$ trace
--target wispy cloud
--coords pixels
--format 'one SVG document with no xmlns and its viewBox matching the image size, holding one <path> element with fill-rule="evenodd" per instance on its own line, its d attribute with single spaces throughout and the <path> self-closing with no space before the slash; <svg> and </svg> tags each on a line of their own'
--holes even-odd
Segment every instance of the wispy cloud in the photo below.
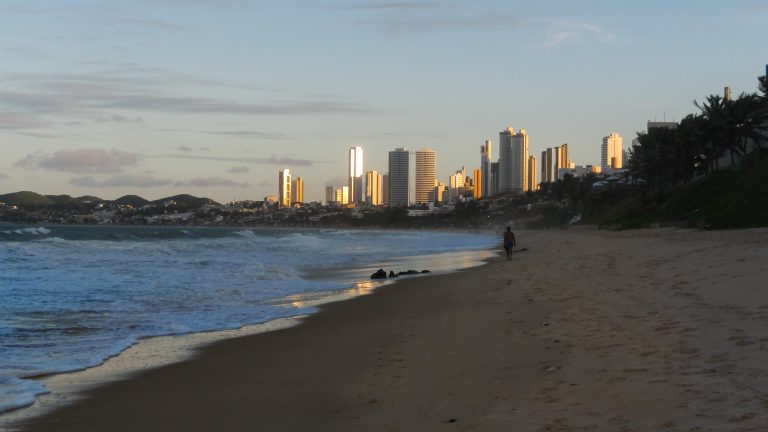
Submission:
<svg viewBox="0 0 768 432">
<path fill-rule="evenodd" d="M 204 131 L 205 134 L 220 135 L 238 137 L 248 138 L 271 139 L 285 139 L 286 137 L 284 134 L 268 132 L 249 130 L 231 130 L 227 131 Z"/>
<path fill-rule="evenodd" d="M 124 175 L 118 175 L 102 180 L 98 180 L 92 176 L 75 177 L 71 179 L 69 183 L 74 186 L 80 187 L 91 188 L 125 187 L 136 188 L 148 188 L 169 186 L 174 183 L 172 180 L 159 178 L 145 174 L 126 174 Z"/>
<path fill-rule="evenodd" d="M 194 151 L 193 150 L 193 148 L 185 145 L 180 145 L 175 148 L 175 150 L 186 153 Z"/>
<path fill-rule="evenodd" d="M 96 179 L 92 176 L 87 176 L 77 177 L 70 179 L 70 184 L 77 187 L 94 188 L 144 188 L 165 187 L 170 186 L 182 188 L 236 187 L 241 188 L 248 187 L 248 183 L 238 182 L 231 180 L 217 177 L 207 178 L 198 177 L 187 180 L 173 180 L 164 178 L 160 178 L 147 174 L 140 174 L 127 174 L 117 175 L 101 180 Z"/>
<path fill-rule="evenodd" d="M 352 10 L 424 10 L 439 9 L 451 6 L 451 2 L 439 1 L 394 1 L 392 2 L 379 2 L 361 3 L 338 6 L 337 9 Z"/>
<path fill-rule="evenodd" d="M 615 39 L 615 35 L 596 25 L 587 22 L 579 21 L 555 20 L 542 20 L 549 25 L 551 29 L 551 33 L 544 45 L 546 47 L 555 47 L 568 44 L 581 44 L 591 42 L 610 42 Z"/>
<path fill-rule="evenodd" d="M 212 161 L 239 163 L 262 165 L 277 165 L 300 166 L 309 166 L 325 162 L 292 157 L 280 156 L 273 154 L 265 158 L 245 158 L 235 157 L 213 156 L 207 156 L 183 154 L 169 154 L 165 155 L 151 155 L 146 157 L 181 159 Z"/>
<path fill-rule="evenodd" d="M 245 85 L 207 79 L 160 69 L 129 66 L 97 73 L 65 74 L 60 73 L 40 74 L 0 74 L 0 128 L 17 130 L 21 129 L 48 126 L 64 120 L 134 123 L 144 121 L 138 112 L 156 112 L 178 114 L 209 114 L 251 116 L 276 116 L 376 114 L 383 111 L 340 97 L 282 96 Z M 210 91 L 199 93 L 201 87 L 219 88 L 237 88 L 243 96 L 237 97 L 209 96 Z M 209 133 L 258 136 L 274 139 L 278 136 L 254 131 L 213 131 Z"/>
<path fill-rule="evenodd" d="M 241 166 L 234 166 L 228 169 L 227 172 L 230 173 L 238 174 L 249 173 L 251 169 L 247 166 L 239 165 Z"/>
<path fill-rule="evenodd" d="M 0 180 L 3 180 L 11 178 L 7 175 L 1 172 L 0 173 Z"/>
<path fill-rule="evenodd" d="M 244 188 L 249 186 L 248 183 L 232 181 L 228 179 L 215 177 L 211 178 L 202 178 L 198 177 L 188 180 L 174 182 L 174 186 L 179 187 L 208 188 L 206 187 L 235 187 Z"/>
<path fill-rule="evenodd" d="M 15 166 L 26 168 L 77 173 L 109 173 L 120 172 L 126 167 L 137 165 L 141 158 L 138 154 L 124 152 L 114 149 L 110 150 L 94 148 L 85 148 L 81 149 L 63 149 L 50 154 L 32 154 L 16 162 Z"/>
</svg>

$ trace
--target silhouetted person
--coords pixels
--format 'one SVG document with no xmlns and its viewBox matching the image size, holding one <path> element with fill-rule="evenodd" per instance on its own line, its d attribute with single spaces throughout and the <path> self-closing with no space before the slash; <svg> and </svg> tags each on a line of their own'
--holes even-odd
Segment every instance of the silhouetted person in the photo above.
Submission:
<svg viewBox="0 0 768 432">
<path fill-rule="evenodd" d="M 511 227 L 508 226 L 504 234 L 504 248 L 506 252 L 506 256 L 507 260 L 511 260 L 512 252 L 513 254 L 513 249 L 516 244 L 515 234 L 511 231 Z"/>
</svg>

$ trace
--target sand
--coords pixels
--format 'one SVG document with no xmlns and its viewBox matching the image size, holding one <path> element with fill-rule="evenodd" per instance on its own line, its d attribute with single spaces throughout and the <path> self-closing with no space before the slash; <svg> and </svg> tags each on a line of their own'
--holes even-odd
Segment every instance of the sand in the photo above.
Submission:
<svg viewBox="0 0 768 432">
<path fill-rule="evenodd" d="M 187 360 L 147 370 L 85 392 L 82 399 L 20 424 L 25 431 L 638 431 L 768 431 L 768 230 L 709 232 L 662 230 L 610 233 L 586 229 L 517 233 L 518 245 L 529 249 L 514 256 L 511 262 L 494 257 L 488 265 L 456 273 L 404 280 L 351 300 L 329 304 L 297 326 L 215 342 Z"/>
</svg>

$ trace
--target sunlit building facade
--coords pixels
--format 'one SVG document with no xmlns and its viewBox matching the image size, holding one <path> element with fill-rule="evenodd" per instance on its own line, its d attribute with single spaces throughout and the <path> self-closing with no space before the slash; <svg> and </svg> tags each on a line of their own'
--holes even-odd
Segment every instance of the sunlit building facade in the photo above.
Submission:
<svg viewBox="0 0 768 432">
<path fill-rule="evenodd" d="M 278 195 L 279 205 L 285 207 L 290 207 L 291 203 L 291 177 L 289 169 L 286 169 L 279 171 L 278 188 Z"/>
<path fill-rule="evenodd" d="M 363 149 L 359 146 L 349 148 L 349 174 L 348 178 L 349 198 L 349 203 L 360 203 L 364 201 L 363 178 L 364 178 L 363 165 Z"/>
<path fill-rule="evenodd" d="M 499 193 L 518 192 L 522 192 L 528 189 L 527 183 L 528 179 L 527 170 L 528 164 L 529 138 L 525 129 L 521 129 L 516 133 L 514 129 L 510 127 L 506 130 L 500 132 L 499 185 Z"/>
<path fill-rule="evenodd" d="M 527 184 L 527 191 L 535 191 L 538 185 L 537 180 L 536 160 L 535 156 L 531 155 L 528 158 L 527 177 L 528 175 Z"/>
<path fill-rule="evenodd" d="M 620 134 L 616 133 L 611 133 L 611 134 L 603 138 L 601 152 L 601 165 L 603 172 L 611 172 L 623 168 L 623 140 Z"/>
<path fill-rule="evenodd" d="M 365 176 L 365 185 L 366 191 L 365 198 L 365 202 L 370 205 L 377 206 L 382 205 L 382 178 L 383 176 L 376 171 L 368 171 Z"/>
<path fill-rule="evenodd" d="M 436 176 L 436 155 L 434 150 L 430 148 L 423 148 L 415 152 L 415 202 L 418 204 L 423 204 L 435 202 L 434 188 Z"/>
<path fill-rule="evenodd" d="M 291 184 L 291 204 L 299 203 L 300 204 L 304 202 L 304 182 L 302 177 L 296 177 Z"/>
</svg>

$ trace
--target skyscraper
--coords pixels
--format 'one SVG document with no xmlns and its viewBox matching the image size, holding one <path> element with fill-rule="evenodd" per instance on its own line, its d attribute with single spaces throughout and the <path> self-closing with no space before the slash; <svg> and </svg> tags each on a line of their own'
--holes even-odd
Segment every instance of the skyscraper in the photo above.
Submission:
<svg viewBox="0 0 768 432">
<path fill-rule="evenodd" d="M 349 149 L 349 178 L 348 182 L 349 194 L 349 203 L 360 203 L 364 201 L 363 178 L 363 152 L 362 147 L 357 146 Z"/>
<path fill-rule="evenodd" d="M 365 202 L 370 205 L 377 206 L 382 205 L 382 175 L 375 171 L 370 171 L 366 173 L 365 180 L 366 191 L 365 198 Z"/>
<path fill-rule="evenodd" d="M 483 183 L 484 181 L 481 168 L 476 168 L 474 171 L 474 181 L 473 196 L 476 200 L 482 198 Z"/>
<path fill-rule="evenodd" d="M 499 185 L 499 192 L 503 193 L 508 192 L 522 192 L 528 189 L 527 184 L 528 178 L 527 174 L 529 143 L 527 132 L 523 128 L 516 134 L 514 129 L 510 127 L 507 130 L 500 132 Z"/>
<path fill-rule="evenodd" d="M 416 163 L 415 170 L 415 181 L 416 185 L 415 196 L 415 202 L 418 204 L 423 204 L 435 202 L 434 188 L 436 175 L 436 155 L 434 150 L 430 148 L 423 148 L 415 152 Z"/>
<path fill-rule="evenodd" d="M 390 203 L 389 194 L 389 175 L 387 174 L 383 174 L 381 180 L 382 195 L 382 199 L 381 204 L 388 204 Z"/>
<path fill-rule="evenodd" d="M 530 155 L 527 162 L 528 166 L 527 167 L 527 191 L 535 191 L 537 188 L 537 182 L 536 159 L 534 155 Z"/>
<path fill-rule="evenodd" d="M 499 171 L 499 162 L 491 162 L 491 188 L 490 195 L 495 196 L 499 194 L 499 188 L 500 190 L 499 183 L 500 178 Z"/>
<path fill-rule="evenodd" d="M 623 140 L 619 133 L 611 133 L 610 135 L 603 138 L 601 156 L 601 167 L 603 172 L 610 173 L 615 170 L 621 169 L 623 166 L 622 156 L 623 150 Z"/>
<path fill-rule="evenodd" d="M 480 181 L 476 178 L 476 182 L 480 187 L 480 197 L 488 197 L 492 196 L 492 177 L 491 173 L 492 155 L 492 143 L 490 140 L 486 140 L 484 145 L 481 146 L 481 161 L 480 166 L 481 174 Z"/>
<path fill-rule="evenodd" d="M 541 164 L 541 183 L 551 183 L 556 181 L 558 173 L 557 162 L 558 147 L 553 148 L 549 148 L 542 152 L 540 164 Z"/>
<path fill-rule="evenodd" d="M 571 163 L 568 150 L 568 145 L 569 144 L 565 143 L 560 146 L 555 148 L 556 152 L 556 169 L 555 171 L 557 179 L 560 179 L 560 169 L 571 169 Z"/>
<path fill-rule="evenodd" d="M 409 150 L 405 148 L 398 148 L 389 152 L 388 168 L 389 184 L 389 206 L 396 206 L 407 207 L 409 203 Z"/>
<path fill-rule="evenodd" d="M 463 195 L 465 191 L 466 175 L 466 171 L 464 167 L 460 168 L 462 169 L 456 171 L 454 174 L 449 176 L 448 191 L 449 196 L 448 200 L 452 202 L 457 201 L 459 197 Z"/>
<path fill-rule="evenodd" d="M 286 207 L 290 207 L 291 203 L 291 176 L 288 168 L 283 170 L 279 171 L 278 191 L 278 202 L 280 206 Z"/>
<path fill-rule="evenodd" d="M 291 203 L 304 203 L 304 180 L 300 177 L 296 177 L 296 179 L 292 181 L 291 186 Z"/>
<path fill-rule="evenodd" d="M 335 195 L 335 191 L 333 186 L 326 186 L 325 189 L 325 199 L 326 205 L 330 205 L 331 203 L 335 201 L 336 196 Z"/>
</svg>

